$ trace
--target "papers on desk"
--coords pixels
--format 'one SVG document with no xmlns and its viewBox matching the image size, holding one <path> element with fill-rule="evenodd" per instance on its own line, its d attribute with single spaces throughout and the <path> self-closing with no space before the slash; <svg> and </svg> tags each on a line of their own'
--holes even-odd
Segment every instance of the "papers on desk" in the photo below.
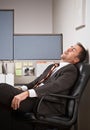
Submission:
<svg viewBox="0 0 90 130">
<path fill-rule="evenodd" d="M 5 74 L 0 74 L 0 83 L 5 83 L 7 81 L 5 80 L 6 78 Z"/>
<path fill-rule="evenodd" d="M 14 85 L 14 74 L 0 74 L 0 83 L 6 83 L 12 85 Z"/>
<path fill-rule="evenodd" d="M 16 62 L 15 65 L 15 72 L 16 76 L 21 76 L 22 74 L 22 62 Z"/>
<path fill-rule="evenodd" d="M 16 62 L 15 65 L 16 70 L 17 69 L 21 69 L 22 67 L 22 62 Z"/>
<path fill-rule="evenodd" d="M 39 61 L 41 62 L 37 62 L 36 67 L 36 77 L 38 77 L 41 73 L 42 75 L 42 73 L 49 65 L 55 63 L 53 61 L 47 62 L 49 61 Z"/>
<path fill-rule="evenodd" d="M 14 74 L 14 63 L 12 62 L 8 63 L 7 64 L 7 75 L 9 73 L 10 75 L 10 73 Z"/>
<path fill-rule="evenodd" d="M 0 63 L 0 83 L 7 83 L 11 85 L 14 85 L 14 63 L 12 62 L 7 61 Z"/>
<path fill-rule="evenodd" d="M 4 75 L 5 74 L 10 73 L 14 74 L 14 64 L 15 63 L 11 62 L 7 61 L 9 62 L 4 62 L 2 65 Z"/>
<path fill-rule="evenodd" d="M 2 63 L 0 63 L 0 75 L 2 72 Z"/>
<path fill-rule="evenodd" d="M 11 85 L 14 86 L 14 74 L 0 74 L 0 83 L 6 83 Z"/>
<path fill-rule="evenodd" d="M 14 86 L 14 74 L 9 74 L 9 72 L 6 76 L 6 82 L 5 80 L 6 83 L 11 85 Z"/>
<path fill-rule="evenodd" d="M 28 61 L 25 61 L 21 62 L 16 62 L 15 65 L 15 75 L 18 76 L 33 76 L 34 74 L 34 70 L 33 63 Z"/>
</svg>

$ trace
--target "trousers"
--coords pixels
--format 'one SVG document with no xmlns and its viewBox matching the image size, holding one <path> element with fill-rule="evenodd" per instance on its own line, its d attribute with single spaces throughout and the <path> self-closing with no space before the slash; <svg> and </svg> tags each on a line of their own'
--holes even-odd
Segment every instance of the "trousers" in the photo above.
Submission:
<svg viewBox="0 0 90 130">
<path fill-rule="evenodd" d="M 29 125 L 26 121 L 25 123 L 25 120 L 19 120 L 15 119 L 12 115 L 12 111 L 13 111 L 11 107 L 11 102 L 14 96 L 22 92 L 22 90 L 20 90 L 8 84 L 2 83 L 0 85 L 0 129 L 2 130 L 6 129 L 11 130 L 22 129 L 33 130 L 33 125 L 29 123 Z M 21 102 L 20 106 L 19 111 L 24 113 L 25 112 L 32 112 L 35 106 L 36 101 L 37 100 L 33 98 L 32 100 L 32 98 L 29 98 L 25 99 L 25 100 Z"/>
<path fill-rule="evenodd" d="M 10 85 L 5 83 L 1 83 L 0 86 L 0 104 L 2 104 L 11 109 L 11 102 L 14 96 L 21 93 L 22 91 L 23 93 L 23 91 L 16 88 Z M 20 103 L 20 108 L 18 109 L 22 112 L 29 112 L 33 111 L 34 108 L 37 101 L 37 98 L 29 98 L 29 97 Z"/>
</svg>

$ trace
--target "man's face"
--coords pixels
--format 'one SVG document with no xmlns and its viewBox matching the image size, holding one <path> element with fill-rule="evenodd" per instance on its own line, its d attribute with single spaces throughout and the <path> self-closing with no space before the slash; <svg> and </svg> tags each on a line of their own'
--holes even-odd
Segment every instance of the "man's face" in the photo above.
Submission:
<svg viewBox="0 0 90 130">
<path fill-rule="evenodd" d="M 65 51 L 64 52 L 61 56 L 61 60 L 74 64 L 78 62 L 79 62 L 79 61 L 78 57 L 77 57 L 82 50 L 82 49 L 79 45 L 75 44 L 77 45 L 72 46 Z"/>
</svg>

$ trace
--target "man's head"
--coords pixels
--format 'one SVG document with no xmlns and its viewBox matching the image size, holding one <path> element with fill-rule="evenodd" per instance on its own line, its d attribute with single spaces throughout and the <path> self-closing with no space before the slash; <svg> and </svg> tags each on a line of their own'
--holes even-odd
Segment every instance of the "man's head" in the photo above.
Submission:
<svg viewBox="0 0 90 130">
<path fill-rule="evenodd" d="M 81 43 L 79 43 L 75 44 L 74 46 L 72 46 L 65 51 L 64 52 L 61 56 L 61 60 L 66 61 L 64 62 L 68 62 L 74 64 L 75 64 L 79 62 L 81 62 L 85 60 L 87 51 L 85 49 Z"/>
</svg>

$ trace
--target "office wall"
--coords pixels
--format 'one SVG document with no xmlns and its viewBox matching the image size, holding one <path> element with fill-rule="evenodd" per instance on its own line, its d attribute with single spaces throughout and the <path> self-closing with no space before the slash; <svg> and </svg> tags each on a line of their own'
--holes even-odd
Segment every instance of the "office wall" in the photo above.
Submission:
<svg viewBox="0 0 90 130">
<path fill-rule="evenodd" d="M 90 32 L 90 13 L 89 15 L 90 9 L 90 0 L 86 0 L 86 12 L 85 23 L 85 27 L 81 29 L 77 30 L 75 30 L 76 22 L 76 16 L 75 16 L 77 9 L 76 11 L 75 5 L 75 1 L 77 0 L 54 0 L 53 5 L 53 16 L 54 14 L 53 23 L 54 23 L 53 30 L 54 33 L 63 33 L 63 47 L 64 51 L 71 43 L 74 43 L 78 41 L 82 42 L 85 46 L 87 48 L 90 50 L 90 40 L 89 36 Z"/>
<path fill-rule="evenodd" d="M 36 33 L 34 34 L 41 33 L 52 33 L 52 0 L 0 0 L 0 9 L 14 9 L 14 33 L 18 33 L 31 34 Z"/>
</svg>

